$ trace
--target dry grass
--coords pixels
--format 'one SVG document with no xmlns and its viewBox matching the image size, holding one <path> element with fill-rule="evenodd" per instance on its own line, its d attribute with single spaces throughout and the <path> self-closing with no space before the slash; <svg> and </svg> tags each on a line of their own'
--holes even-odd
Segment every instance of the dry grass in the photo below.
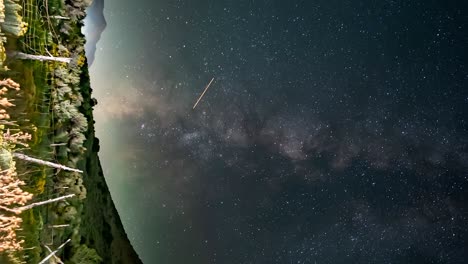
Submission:
<svg viewBox="0 0 468 264">
<path fill-rule="evenodd" d="M 0 128 L 0 160 L 1 158 L 0 168 L 0 252 L 11 251 L 17 251 L 22 249 L 21 245 L 24 241 L 17 238 L 16 230 L 21 229 L 22 219 L 17 215 L 21 212 L 19 210 L 15 211 L 15 208 L 26 205 L 26 203 L 32 199 L 32 195 L 21 188 L 25 183 L 17 176 L 15 164 L 12 157 L 12 150 L 17 144 L 26 145 L 25 141 L 31 138 L 30 134 L 19 132 L 11 134 L 9 129 L 5 130 L 4 124 Z M 5 96 L 9 90 L 17 90 L 21 89 L 17 83 L 10 79 L 0 80 L 0 96 Z M 6 97 L 0 97 L 0 115 L 0 119 L 9 118 L 7 108 L 13 106 Z"/>
</svg>

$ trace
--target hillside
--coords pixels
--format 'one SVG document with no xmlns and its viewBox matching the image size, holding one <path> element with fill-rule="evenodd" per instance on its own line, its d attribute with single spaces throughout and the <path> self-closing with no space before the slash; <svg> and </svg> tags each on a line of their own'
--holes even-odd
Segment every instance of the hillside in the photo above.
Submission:
<svg viewBox="0 0 468 264">
<path fill-rule="evenodd" d="M 0 0 L 0 101 L 0 185 L 0 263 L 38 263 L 47 257 L 49 263 L 141 263 L 127 237 L 105 181 L 98 157 L 99 141 L 94 134 L 93 106 L 97 103 L 92 97 L 84 46 L 86 41 L 81 32 L 86 9 L 93 1 L 79 0 Z M 57 250 L 53 256 L 48 253 Z"/>
</svg>

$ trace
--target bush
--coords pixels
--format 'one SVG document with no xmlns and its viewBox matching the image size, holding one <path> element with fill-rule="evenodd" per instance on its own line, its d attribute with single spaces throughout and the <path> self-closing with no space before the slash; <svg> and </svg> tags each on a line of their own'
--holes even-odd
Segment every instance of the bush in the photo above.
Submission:
<svg viewBox="0 0 468 264">
<path fill-rule="evenodd" d="M 15 37 L 19 37 L 23 35 L 27 30 L 27 23 L 23 22 L 20 15 L 22 8 L 20 4 L 18 4 L 18 0 L 4 0 L 4 15 L 5 13 L 4 21 L 1 21 L 0 24 L 1 30 L 6 33 Z"/>
<path fill-rule="evenodd" d="M 77 249 L 75 253 L 72 257 L 71 259 L 71 263 L 76 264 L 95 264 L 102 263 L 102 258 L 96 253 L 95 249 L 89 248 L 85 245 L 80 245 Z"/>
</svg>

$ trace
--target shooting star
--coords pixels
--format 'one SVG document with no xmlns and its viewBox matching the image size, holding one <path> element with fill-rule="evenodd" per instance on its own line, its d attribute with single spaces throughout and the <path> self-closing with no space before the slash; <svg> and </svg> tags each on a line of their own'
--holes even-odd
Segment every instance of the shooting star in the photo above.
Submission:
<svg viewBox="0 0 468 264">
<path fill-rule="evenodd" d="M 204 90 L 196 102 L 193 107 L 194 110 L 195 108 L 198 104 L 199 102 L 202 98 L 210 86 L 214 79 L 214 77 L 213 77 Z"/>
</svg>

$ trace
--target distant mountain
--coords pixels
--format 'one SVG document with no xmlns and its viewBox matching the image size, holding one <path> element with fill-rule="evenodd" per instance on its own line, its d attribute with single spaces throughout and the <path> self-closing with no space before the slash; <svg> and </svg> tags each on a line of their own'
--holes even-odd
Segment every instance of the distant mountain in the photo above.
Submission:
<svg viewBox="0 0 468 264">
<path fill-rule="evenodd" d="M 85 49 L 88 62 L 88 66 L 91 66 L 94 60 L 95 56 L 97 42 L 98 42 L 100 38 L 102 33 L 107 25 L 104 15 L 104 0 L 94 0 L 93 2 L 86 10 L 87 15 L 85 19 L 85 25 L 84 32 L 86 36 L 86 42 Z"/>
</svg>

